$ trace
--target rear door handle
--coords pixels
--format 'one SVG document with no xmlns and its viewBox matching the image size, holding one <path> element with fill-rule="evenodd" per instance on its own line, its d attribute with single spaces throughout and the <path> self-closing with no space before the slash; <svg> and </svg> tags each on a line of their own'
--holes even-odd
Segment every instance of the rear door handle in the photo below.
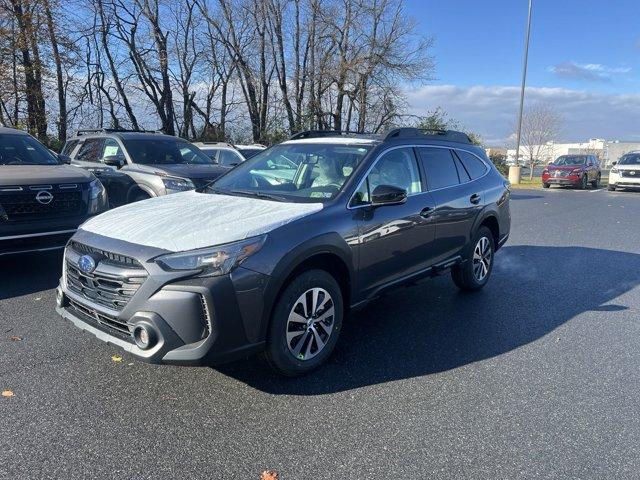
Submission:
<svg viewBox="0 0 640 480">
<path fill-rule="evenodd" d="M 425 207 L 421 210 L 420 215 L 421 217 L 426 218 L 430 216 L 433 212 L 433 208 L 428 206 L 426 207 Z"/>
<path fill-rule="evenodd" d="M 479 203 L 481 199 L 480 195 L 476 193 L 476 194 L 471 195 L 470 199 L 469 199 L 472 204 L 477 204 Z"/>
</svg>

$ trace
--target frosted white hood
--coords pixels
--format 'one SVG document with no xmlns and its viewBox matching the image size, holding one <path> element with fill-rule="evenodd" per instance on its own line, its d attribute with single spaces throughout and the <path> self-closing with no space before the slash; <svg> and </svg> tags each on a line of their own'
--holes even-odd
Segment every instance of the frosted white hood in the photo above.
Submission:
<svg viewBox="0 0 640 480">
<path fill-rule="evenodd" d="M 290 222 L 321 210 L 322 203 L 288 203 L 243 197 L 212 194 L 201 194 L 194 191 L 163 196 L 123 206 L 94 217 L 81 226 L 81 230 L 140 245 L 154 247 L 176 252 L 212 246 L 240 240 L 265 233 Z"/>
</svg>

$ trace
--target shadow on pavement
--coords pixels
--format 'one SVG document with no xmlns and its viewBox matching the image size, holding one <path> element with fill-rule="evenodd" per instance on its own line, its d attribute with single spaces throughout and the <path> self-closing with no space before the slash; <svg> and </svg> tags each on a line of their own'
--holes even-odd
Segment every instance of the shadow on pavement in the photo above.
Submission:
<svg viewBox="0 0 640 480">
<path fill-rule="evenodd" d="M 512 191 L 510 198 L 512 200 L 527 200 L 543 198 L 543 196 L 541 195 L 525 194 L 515 193 Z"/>
<path fill-rule="evenodd" d="M 16 297 L 54 288 L 58 285 L 62 267 L 62 251 L 55 252 L 31 253 L 17 255 L 9 257 L 0 257 L 0 300 Z"/>
<path fill-rule="evenodd" d="M 258 358 L 219 367 L 219 371 L 263 391 L 274 394 L 317 395 L 333 393 L 397 380 L 434 374 L 498 356 L 539 339 L 578 315 L 590 311 L 616 312 L 629 307 L 610 302 L 640 284 L 640 255 L 599 249 L 572 247 L 506 246 L 497 254 L 494 275 L 489 286 L 479 293 L 459 294 L 447 276 L 412 287 L 376 301 L 347 319 L 335 353 L 326 365 L 308 376 L 296 379 L 282 378 L 275 374 Z"/>
</svg>

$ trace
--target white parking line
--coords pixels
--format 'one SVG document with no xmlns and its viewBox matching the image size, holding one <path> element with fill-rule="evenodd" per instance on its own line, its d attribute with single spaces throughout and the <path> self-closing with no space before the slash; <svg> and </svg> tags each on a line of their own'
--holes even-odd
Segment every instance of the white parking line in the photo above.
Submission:
<svg viewBox="0 0 640 480">
<path fill-rule="evenodd" d="M 605 189 L 601 188 L 600 189 L 592 190 L 589 192 L 591 193 L 600 192 L 598 191 L 602 191 Z"/>
</svg>

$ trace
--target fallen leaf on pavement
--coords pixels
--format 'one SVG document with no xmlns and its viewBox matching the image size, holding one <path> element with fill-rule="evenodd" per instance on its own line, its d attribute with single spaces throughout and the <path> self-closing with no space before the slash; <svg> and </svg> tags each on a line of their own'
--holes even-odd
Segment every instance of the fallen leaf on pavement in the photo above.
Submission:
<svg viewBox="0 0 640 480">
<path fill-rule="evenodd" d="M 14 395 L 13 391 L 9 390 L 3 390 L 2 392 L 2 396 L 5 397 L 13 397 Z"/>
<path fill-rule="evenodd" d="M 22 339 L 22 337 L 15 335 L 14 336 L 10 336 L 9 339 L 12 341 L 21 341 Z"/>
<path fill-rule="evenodd" d="M 113 362 L 119 363 L 122 362 L 122 357 L 118 355 L 113 355 L 111 358 Z"/>
<path fill-rule="evenodd" d="M 279 476 L 277 472 L 272 470 L 266 470 L 268 471 L 263 471 L 261 474 L 260 480 L 279 480 Z"/>
</svg>

